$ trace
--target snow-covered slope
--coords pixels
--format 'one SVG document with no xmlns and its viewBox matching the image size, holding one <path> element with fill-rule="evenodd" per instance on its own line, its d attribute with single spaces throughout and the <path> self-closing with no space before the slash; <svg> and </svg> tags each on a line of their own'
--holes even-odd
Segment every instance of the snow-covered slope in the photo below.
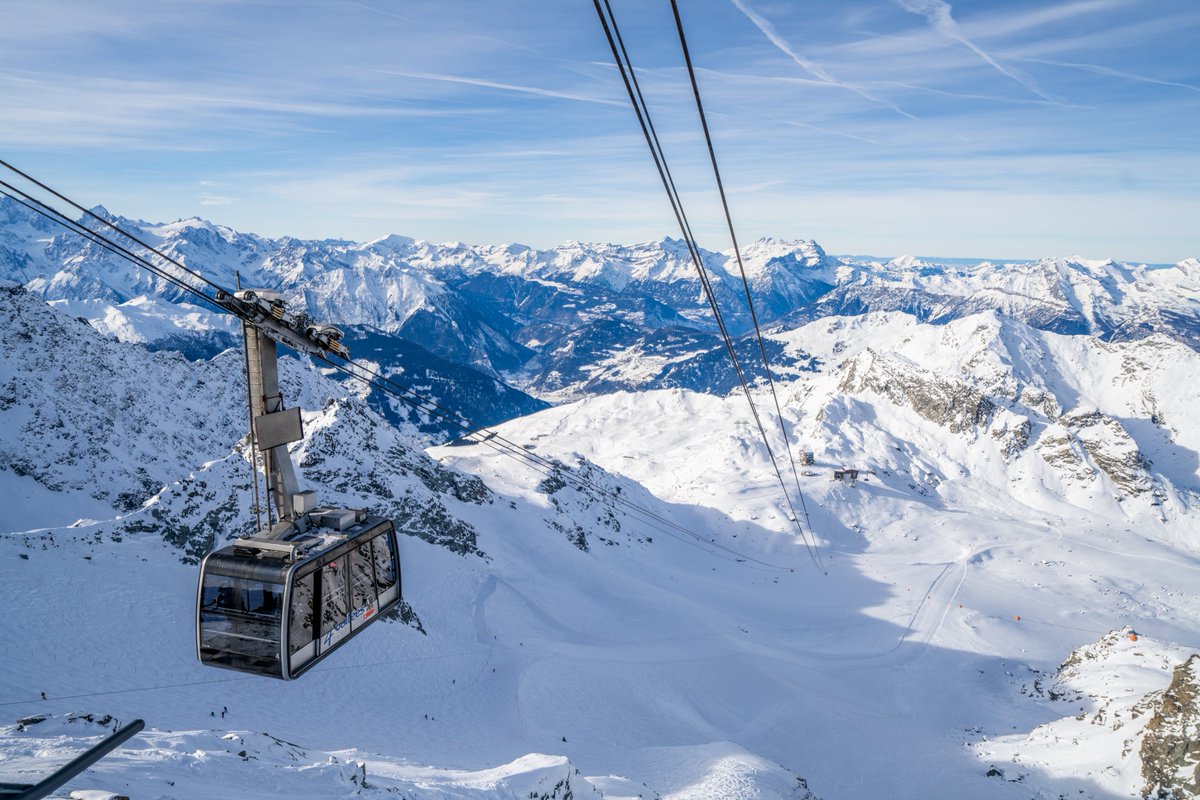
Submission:
<svg viewBox="0 0 1200 800">
<path fill-rule="evenodd" d="M 992 760 L 989 777 L 1024 784 L 1030 767 L 1044 773 L 1064 791 L 1082 779 L 1113 796 L 1165 797 L 1195 797 L 1200 791 L 1200 760 L 1197 756 L 1200 673 L 1200 654 L 1188 648 L 1146 638 L 1129 626 L 1074 650 L 1055 671 L 1033 676 L 1020 688 L 1024 703 L 1036 704 L 1058 718 L 1039 725 L 1031 731 L 982 739 L 972 745 L 981 758 Z M 1090 746 L 1077 746 L 1082 739 Z"/>
<path fill-rule="evenodd" d="M 2 526 L 7 531 L 68 524 L 82 518 L 104 519 L 138 509 L 165 484 L 188 474 L 194 467 L 227 454 L 243 433 L 244 419 L 239 409 L 237 382 L 228 379 L 239 372 L 240 355 L 232 351 L 213 361 L 191 365 L 177 353 L 150 354 L 144 348 L 102 338 L 87 323 L 59 314 L 20 287 L 0 288 L 0 324 L 11 344 L 0 358 L 0 382 L 5 424 L 0 429 L 0 477 L 11 506 Z"/>
<path fill-rule="evenodd" d="M 118 341 L 145 345 L 151 349 L 173 350 L 193 359 L 213 356 L 231 347 L 241 346 L 240 327 L 234 317 L 184 302 L 174 303 L 155 297 L 142 295 L 118 304 L 99 299 L 83 300 L 56 300 L 51 303 L 66 313 L 88 322 L 97 330 Z"/>
<path fill-rule="evenodd" d="M 348 749 L 331 752 L 313 750 L 261 732 L 200 730 L 196 731 L 153 731 L 141 734 L 92 770 L 87 782 L 103 788 L 76 790 L 69 797 L 106 800 L 117 794 L 132 797 L 170 797 L 182 800 L 209 800 L 215 797 L 291 798 L 300 797 L 435 797 L 441 800 L 481 800 L 486 797 L 537 800 L 598 799 L 604 796 L 563 757 L 531 754 L 492 768 L 474 771 L 440 769 Z M 120 721 L 88 714 L 34 715 L 2 730 L 5 759 L 21 764 L 6 777 L 25 783 L 35 783 L 93 739 L 117 728 Z"/>
<path fill-rule="evenodd" d="M 59 341 L 63 374 L 87 371 L 146 413 L 139 426 L 118 432 L 73 423 L 71 408 L 95 404 L 98 413 L 119 414 L 94 384 L 58 380 L 42 385 L 18 359 L 3 362 L 3 373 L 17 381 L 25 403 L 4 409 L 6 429 L 57 392 L 65 425 L 21 429 L 39 496 L 21 504 L 35 530 L 0 536 L 2 636 L 21 645 L 23 653 L 0 664 L 5 706 L 30 706 L 20 696 L 53 698 L 20 711 L 58 714 L 0 739 L 7 779 L 20 780 L 42 763 L 38 738 L 48 735 L 52 752 L 62 752 L 65 716 L 99 697 L 124 697 L 132 704 L 105 706 L 123 718 L 141 714 L 158 730 L 139 740 L 150 745 L 130 760 L 109 762 L 121 780 L 106 787 L 169 796 L 228 794 L 250 784 L 319 796 L 341 785 L 353 788 L 354 770 L 327 764 L 327 751 L 354 748 L 354 760 L 367 761 L 369 792 L 411 791 L 413 797 L 586 797 L 590 785 L 568 763 L 570 744 L 590 754 L 627 724 L 633 762 L 585 757 L 609 797 L 654 796 L 647 779 L 701 796 L 729 796 L 730 787 L 753 787 L 765 797 L 804 797 L 795 774 L 721 738 L 689 743 L 616 719 L 596 701 L 623 680 L 619 671 L 603 670 L 603 688 L 572 690 L 549 664 L 590 664 L 593 654 L 636 661 L 647 636 L 670 643 L 697 616 L 691 602 L 654 586 L 664 575 L 692 573 L 687 546 L 624 529 L 615 514 L 596 524 L 602 504 L 554 483 L 533 481 L 520 495 L 500 496 L 472 477 L 433 463 L 358 402 L 329 396 L 339 387 L 285 360 L 285 395 L 304 401 L 308 439 L 297 451 L 302 475 L 329 502 L 366 505 L 396 518 L 405 534 L 405 625 L 378 625 L 375 635 L 353 643 L 347 658 L 314 673 L 302 684 L 279 684 L 204 671 L 193 661 L 191 623 L 196 554 L 212 543 L 242 533 L 250 523 L 245 456 L 221 425 L 241 407 L 235 380 L 212 386 L 209 378 L 233 353 L 199 364 L 105 339 L 18 289 L 5 292 L 8 330 L 29 328 L 45 338 L 23 342 L 32 349 Z M 93 518 L 62 525 L 71 512 L 59 503 L 81 493 L 75 486 L 46 485 L 42 472 L 79 473 L 84 488 L 107 483 L 91 463 L 61 463 L 54 441 L 105 453 L 117 480 L 157 444 L 176 458 L 190 454 L 205 463 L 190 469 L 166 458 L 146 469 L 166 485 L 131 508 L 95 508 Z M 672 512 L 639 487 L 592 470 L 593 480 L 666 514 Z M 657 597 L 670 601 L 629 636 L 626 608 L 646 616 Z M 193 419 L 183 399 L 209 407 L 214 419 Z M 204 728 L 235 726 L 238 747 Z M 97 687 L 132 684 L 136 691 L 96 696 Z M 26 628 L 30 616 L 57 621 L 37 634 Z M 144 400 L 145 375 L 155 380 L 158 398 Z M 85 785 L 106 786 L 103 768 Z M 640 563 L 639 574 L 622 576 L 626 563 Z M 531 589 L 528 575 L 545 576 Z"/>
<path fill-rule="evenodd" d="M 1130 686 L 1139 697 L 1169 689 L 1180 663 L 1199 645 L 1197 470 L 1200 436 L 1190 414 L 1200 355 L 1165 336 L 1115 344 L 1038 330 L 990 313 L 931 327 L 904 313 L 826 319 L 774 335 L 772 346 L 807 359 L 780 378 L 786 430 L 817 462 L 799 475 L 821 571 L 781 509 L 779 490 L 742 399 L 678 389 L 591 397 L 503 424 L 500 434 L 563 467 L 540 473 L 483 445 L 444 446 L 422 454 L 414 438 L 300 363 L 285 358 L 285 396 L 304 407 L 308 439 L 297 451 L 302 479 L 330 502 L 369 506 L 399 519 L 407 610 L 400 621 L 376 626 L 300 681 L 286 684 L 201 669 L 194 659 L 192 624 L 197 552 L 252 525 L 236 352 L 199 362 L 110 340 L 22 292 L 5 291 L 2 335 L 13 344 L 0 361 L 5 452 L 23 458 L 25 475 L 0 474 L 31 492 L 0 539 L 0 638 L 15 645 L 0 662 L 0 701 L 14 719 L 50 715 L 0 734 L 0 780 L 19 780 L 90 728 L 69 715 L 144 717 L 152 730 L 73 786 L 157 797 L 235 796 L 249 788 L 292 796 L 553 797 L 579 796 L 688 798 L 1093 797 L 1143 790 L 1143 773 L 1118 762 L 1106 727 L 1041 734 L 1068 713 L 1030 694 L 1074 650 L 1131 625 L 1156 666 Z M 1179 734 L 1167 722 L 1124 730 L 1134 753 L 1168 750 Z M 569 466 L 606 491 L 575 489 L 556 473 Z M 1110 701 L 1096 690 L 1072 702 L 1094 716 Z M 829 479 L 844 464 L 864 470 L 854 486 Z M 1152 757 L 1156 777 L 1180 774 L 1176 763 Z M 1039 742 L 1035 748 L 1005 748 L 1022 737 Z M 123 506 L 115 501 L 130 488 L 143 491 Z"/>
<path fill-rule="evenodd" d="M 874 315 L 862 318 L 823 320 L 779 336 L 789 345 L 817 355 L 827 367 L 786 384 L 786 421 L 800 447 L 815 450 L 815 466 L 799 478 L 829 576 L 816 574 L 795 540 L 755 538 L 754 527 L 787 532 L 767 460 L 740 397 L 718 398 L 678 391 L 610 395 L 559 407 L 503 426 L 505 434 L 555 456 L 576 452 L 680 505 L 719 510 L 752 530 L 729 529 L 723 542 L 792 567 L 806 574 L 804 588 L 793 588 L 788 619 L 767 612 L 745 625 L 748 639 L 762 647 L 754 669 L 778 658 L 805 688 L 789 690 L 767 681 L 772 711 L 737 705 L 753 719 L 736 741 L 770 758 L 801 752 L 813 787 L 830 796 L 875 796 L 885 784 L 892 797 L 1055 797 L 1069 786 L 1071 796 L 1104 797 L 1113 786 L 1137 794 L 1143 784 L 1137 755 L 1133 771 L 1096 784 L 1086 771 L 1058 767 L 1053 746 L 1032 763 L 981 743 L 1046 722 L 1044 707 L 1026 705 L 1020 695 L 1025 676 L 1052 670 L 1072 648 L 1130 624 L 1175 667 L 1200 645 L 1196 595 L 1188 591 L 1200 571 L 1197 456 L 1200 446 L 1190 415 L 1195 395 L 1181 375 L 1200 375 L 1200 363 L 1191 348 L 1162 338 L 1115 344 L 1039 331 L 995 315 L 981 315 L 938 327 L 918 325 L 908 315 Z M 1056 739 L 1063 763 L 1114 764 L 1109 740 L 1097 732 Z M 438 452 L 481 474 L 495 459 L 459 448 Z M 987 772 L 1010 756 L 1019 763 L 1020 782 L 996 781 Z M 832 470 L 846 464 L 867 474 L 854 486 L 829 480 Z M 1142 684 L 1146 691 L 1165 689 L 1172 672 L 1165 667 Z M 979 785 L 953 778 L 960 769 L 987 778 Z M 1143 734 L 1126 731 L 1136 751 Z M 712 703 L 727 708 L 720 692 Z"/>
</svg>

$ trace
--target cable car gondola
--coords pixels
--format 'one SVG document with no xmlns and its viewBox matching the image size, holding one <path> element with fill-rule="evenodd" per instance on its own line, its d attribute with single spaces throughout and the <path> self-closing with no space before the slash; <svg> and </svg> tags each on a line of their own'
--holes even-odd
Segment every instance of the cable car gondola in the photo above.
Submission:
<svg viewBox="0 0 1200 800">
<path fill-rule="evenodd" d="M 287 541 L 238 540 L 207 555 L 202 563 L 197 599 L 196 642 L 198 656 L 203 664 L 284 679 L 296 678 L 354 635 L 399 604 L 401 591 L 395 528 L 390 520 L 353 510 L 317 509 L 307 515 L 310 525 L 305 533 Z"/>
<path fill-rule="evenodd" d="M 304 439 L 299 408 L 284 409 L 278 383 L 277 340 L 301 352 L 347 355 L 338 328 L 313 324 L 303 314 L 289 314 L 280 295 L 268 290 L 240 290 L 232 296 L 222 293 L 217 300 L 235 307 L 243 320 L 253 453 L 262 452 L 266 472 L 267 525 L 253 534 L 209 553 L 202 562 L 197 592 L 195 623 L 196 651 L 201 664 L 287 680 L 296 678 L 401 602 L 400 566 L 395 527 L 390 520 L 355 509 L 316 507 L 316 493 L 299 488 L 287 444 Z M 255 454 L 255 495 L 257 514 L 258 468 Z"/>
</svg>

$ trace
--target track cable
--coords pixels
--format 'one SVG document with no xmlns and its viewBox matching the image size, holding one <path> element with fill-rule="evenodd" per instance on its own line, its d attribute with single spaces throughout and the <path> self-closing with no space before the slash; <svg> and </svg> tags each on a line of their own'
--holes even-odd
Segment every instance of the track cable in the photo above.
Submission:
<svg viewBox="0 0 1200 800">
<path fill-rule="evenodd" d="M 749 381 L 738 357 L 690 225 L 670 171 L 647 105 L 609 0 L 592 0 L 627 93 L 676 219 L 679 225 L 732 364 L 771 463 L 790 513 L 789 519 L 794 524 L 814 566 L 824 574 L 829 574 L 819 556 L 814 535 L 811 542 L 794 504 L 749 386 Z"/>
<path fill-rule="evenodd" d="M 708 123 L 682 22 L 677 0 L 670 0 L 677 31 L 717 187 L 733 248 L 762 361 L 779 423 L 781 436 L 783 440 L 806 523 L 812 532 L 812 527 L 789 438 L 786 429 L 780 403 L 761 328 L 735 230 Z M 819 548 L 816 557 L 820 561 Z"/>
</svg>

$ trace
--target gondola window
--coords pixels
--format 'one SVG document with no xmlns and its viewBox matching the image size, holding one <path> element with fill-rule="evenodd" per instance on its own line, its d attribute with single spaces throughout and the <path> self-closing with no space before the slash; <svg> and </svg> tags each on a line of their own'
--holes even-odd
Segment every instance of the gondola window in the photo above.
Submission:
<svg viewBox="0 0 1200 800">
<path fill-rule="evenodd" d="M 315 571 L 296 578 L 293 584 L 290 607 L 289 634 L 289 653 L 293 655 L 299 651 L 308 647 L 315 637 L 314 626 L 314 599 Z"/>
<path fill-rule="evenodd" d="M 374 546 L 373 552 L 375 564 L 376 581 L 379 595 L 383 596 L 387 590 L 395 586 L 397 581 L 396 566 L 391 546 L 391 540 L 386 534 L 374 538 L 373 542 Z"/>
<path fill-rule="evenodd" d="M 278 662 L 279 655 L 278 632 L 282 608 L 283 586 L 255 580 L 211 574 L 206 577 L 203 589 L 200 628 L 201 645 L 225 651 L 233 662 Z"/>
<path fill-rule="evenodd" d="M 321 600 L 322 608 L 320 633 L 322 649 L 328 648 L 350 633 L 349 616 L 350 611 L 347 582 L 346 557 L 343 556 L 321 568 Z"/>
</svg>

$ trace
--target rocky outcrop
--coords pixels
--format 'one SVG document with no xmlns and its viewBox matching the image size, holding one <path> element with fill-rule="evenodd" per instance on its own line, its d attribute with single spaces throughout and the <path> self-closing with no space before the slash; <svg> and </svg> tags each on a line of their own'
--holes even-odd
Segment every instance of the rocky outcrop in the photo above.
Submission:
<svg viewBox="0 0 1200 800">
<path fill-rule="evenodd" d="M 1044 776 L 1060 774 L 1065 752 L 1069 753 L 1072 779 L 1094 784 L 1104 795 L 1079 792 L 1082 797 L 1140 797 L 1146 800 L 1195 800 L 1200 797 L 1200 655 L 1185 647 L 1145 637 L 1127 626 L 1075 649 L 1054 672 L 1038 675 L 1020 688 L 1020 693 L 1041 705 L 1041 712 L 1059 713 L 1061 718 L 1037 726 L 1026 734 L 1002 733 L 994 738 L 985 736 L 971 746 L 1001 777 L 1014 774 L 1029 787 L 1028 796 L 1047 797 L 1062 796 L 1049 785 L 1038 785 Z"/>
<path fill-rule="evenodd" d="M 247 428 L 241 358 L 233 352 L 207 362 L 191 363 L 177 353 L 150 353 L 141 346 L 124 344 L 103 337 L 85 323 L 61 313 L 20 287 L 0 289 L 0 331 L 8 344 L 0 359 L 0 467 L 44 491 L 45 500 L 57 496 L 90 499 L 82 510 L 98 518 L 137 510 L 169 482 L 188 476 L 196 465 L 226 456 Z M 41 503 L 48 513 L 36 515 L 46 525 L 75 522 L 54 509 L 53 501 Z"/>
<path fill-rule="evenodd" d="M 1017 399 L 1023 406 L 1039 412 L 1047 418 L 1052 420 L 1057 418 L 1061 415 L 1063 410 L 1058 400 L 1053 393 L 1041 388 L 1033 386 L 1025 386 L 1019 391 Z"/>
<path fill-rule="evenodd" d="M 989 431 L 992 436 L 998 443 L 1006 459 L 1011 459 L 1016 456 L 1029 445 L 1033 425 L 1027 417 L 1002 410 L 993 421 Z"/>
<path fill-rule="evenodd" d="M 1052 424 L 1045 429 L 1035 444 L 1036 451 L 1047 464 L 1052 467 L 1063 477 L 1071 481 L 1082 483 L 1093 480 L 1098 471 L 1089 463 L 1082 445 L 1067 427 L 1061 424 Z"/>
<path fill-rule="evenodd" d="M 1111 631 L 1095 642 L 1082 645 L 1073 650 L 1053 673 L 1040 675 L 1033 681 L 1032 694 L 1046 697 L 1052 700 L 1064 700 L 1068 702 L 1076 702 L 1085 697 L 1096 699 L 1082 688 L 1090 674 L 1098 665 L 1102 666 L 1124 644 L 1137 635 L 1131 627 Z"/>
<path fill-rule="evenodd" d="M 645 501 L 630 496 L 630 491 L 639 488 L 625 479 L 614 476 L 585 458 L 578 456 L 573 467 L 554 458 L 545 478 L 538 484 L 537 490 L 546 496 L 556 515 L 546 519 L 547 525 L 563 534 L 573 545 L 586 552 L 593 546 L 588 534 L 599 544 L 611 546 L 652 543 L 652 537 L 644 537 L 622 527 L 620 516 L 623 511 L 619 506 L 626 500 L 639 504 Z"/>
<path fill-rule="evenodd" d="M 1152 481 L 1148 473 L 1151 464 L 1140 451 L 1137 444 L 1118 421 L 1097 411 L 1086 411 L 1066 415 L 1060 419 L 1068 429 L 1072 431 L 1095 464 L 1119 487 L 1127 494 L 1140 494 L 1152 489 Z"/>
<path fill-rule="evenodd" d="M 1170 684 L 1155 707 L 1153 717 L 1147 722 L 1140 750 L 1142 773 L 1145 780 L 1142 796 L 1164 800 L 1189 800 L 1200 797 L 1200 654 L 1195 654 L 1175 669 Z"/>
<path fill-rule="evenodd" d="M 850 394 L 857 394 L 870 390 L 900 406 L 910 408 L 923 418 L 959 434 L 971 432 L 988 425 L 997 411 L 996 404 L 971 385 L 961 381 L 952 380 L 926 370 L 898 356 L 878 353 L 870 348 L 842 365 L 842 376 L 838 390 Z"/>
<path fill-rule="evenodd" d="M 1106 475 L 1123 495 L 1136 496 L 1155 490 L 1155 482 L 1150 472 L 1152 464 L 1141 452 L 1137 444 L 1119 421 L 1096 410 L 1076 410 L 1060 417 L 1046 429 L 1036 443 L 1036 450 L 1046 462 L 1065 476 L 1080 483 L 1089 483 L 1101 474 Z"/>
</svg>

